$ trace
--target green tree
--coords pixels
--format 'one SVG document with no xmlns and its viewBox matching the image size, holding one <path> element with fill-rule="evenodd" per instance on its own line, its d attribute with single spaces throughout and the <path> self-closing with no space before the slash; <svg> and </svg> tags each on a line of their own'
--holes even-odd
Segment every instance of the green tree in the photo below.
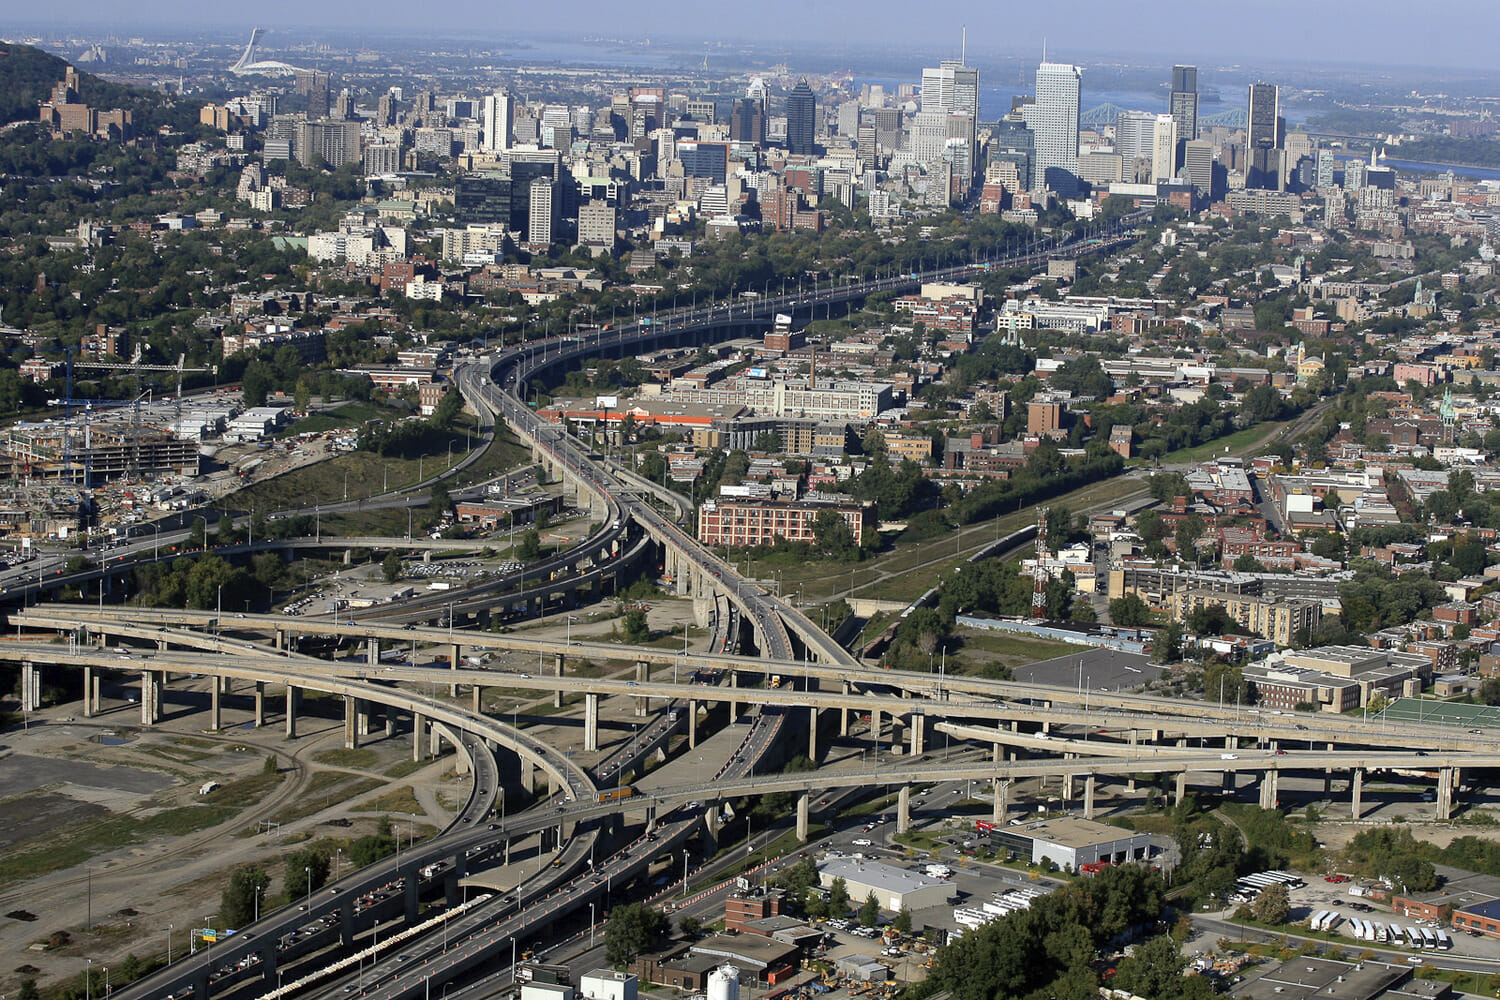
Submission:
<svg viewBox="0 0 1500 1000">
<path fill-rule="evenodd" d="M 1134 953 L 1120 963 L 1112 986 L 1138 996 L 1148 997 L 1152 1000 L 1187 1000 L 1191 998 L 1212 996 L 1213 992 L 1202 977 L 1185 977 L 1183 973 L 1187 965 L 1187 959 L 1182 955 L 1178 942 L 1170 935 L 1160 935 L 1136 946 Z"/>
<path fill-rule="evenodd" d="M 828 900 L 829 912 L 834 915 L 841 916 L 848 911 L 850 903 L 846 881 L 841 876 L 836 878 L 830 883 Z"/>
<path fill-rule="evenodd" d="M 18 992 L 18 996 L 19 1000 L 40 1000 L 40 995 L 34 978 L 25 978 L 21 983 Z"/>
<path fill-rule="evenodd" d="M 824 553 L 840 562 L 850 561 L 858 557 L 859 549 L 852 530 L 844 519 L 838 512 L 831 510 L 823 510 L 818 513 L 813 522 L 813 533 L 816 544 Z"/>
<path fill-rule="evenodd" d="M 912 916 L 909 908 L 903 906 L 898 913 L 893 925 L 897 931 L 903 934 L 910 934 L 913 927 Z"/>
<path fill-rule="evenodd" d="M 872 890 L 867 896 L 858 913 L 858 918 L 861 925 L 867 927 L 873 927 L 878 924 L 880 916 L 880 905 Z"/>
<path fill-rule="evenodd" d="M 401 579 L 403 571 L 403 562 L 398 552 L 392 551 L 383 559 L 381 564 L 383 576 L 387 583 L 393 583 Z"/>
<path fill-rule="evenodd" d="M 605 931 L 606 959 L 612 965 L 626 965 L 643 952 L 652 950 L 659 946 L 666 932 L 668 921 L 660 909 L 641 903 L 627 903 L 612 907 Z"/>
<path fill-rule="evenodd" d="M 651 632 L 645 611 L 640 609 L 632 609 L 623 616 L 621 622 L 624 636 L 627 642 L 634 644 L 640 644 L 650 640 Z"/>
<path fill-rule="evenodd" d="M 311 891 L 315 891 L 326 884 L 329 874 L 329 859 L 326 853 L 310 848 L 302 848 L 288 855 L 285 860 L 282 880 L 284 897 L 288 903 L 304 898 Z"/>
<path fill-rule="evenodd" d="M 1196 547 L 1198 542 L 1204 535 L 1206 528 L 1205 523 L 1201 517 L 1195 514 L 1190 514 L 1179 521 L 1175 533 L 1175 540 L 1179 557 L 1185 560 L 1196 563 Z"/>
<path fill-rule="evenodd" d="M 229 882 L 222 893 L 220 915 L 228 928 L 239 928 L 251 923 L 258 911 L 257 897 L 270 885 L 270 877 L 257 865 L 237 868 L 231 875 Z"/>
<path fill-rule="evenodd" d="M 1251 553 L 1243 553 L 1235 559 L 1233 565 L 1234 571 L 1252 573 L 1264 573 L 1268 571 L 1266 566 L 1262 563 Z"/>
<path fill-rule="evenodd" d="M 443 394 L 429 418 L 432 426 L 440 430 L 447 431 L 451 430 L 463 408 L 463 401 L 461 395 L 455 390 L 451 390 Z"/>
<path fill-rule="evenodd" d="M 1267 887 L 1257 896 L 1251 905 L 1251 911 L 1257 921 L 1267 924 L 1276 925 L 1286 922 L 1290 912 L 1290 900 L 1286 886 L 1278 883 Z"/>
<path fill-rule="evenodd" d="M 700 936 L 702 932 L 702 922 L 697 918 L 690 915 L 686 915 L 679 918 L 677 922 L 679 932 L 684 936 L 690 938 L 695 938 Z"/>
<path fill-rule="evenodd" d="M 529 562 L 539 559 L 541 555 L 540 536 L 536 530 L 529 530 L 523 533 L 516 550 L 516 555 L 518 559 Z"/>
<path fill-rule="evenodd" d="M 1149 607 L 1139 595 L 1131 592 L 1109 602 L 1109 611 L 1110 619 L 1113 624 L 1128 627 L 1142 626 L 1151 624 L 1153 617 Z"/>
</svg>

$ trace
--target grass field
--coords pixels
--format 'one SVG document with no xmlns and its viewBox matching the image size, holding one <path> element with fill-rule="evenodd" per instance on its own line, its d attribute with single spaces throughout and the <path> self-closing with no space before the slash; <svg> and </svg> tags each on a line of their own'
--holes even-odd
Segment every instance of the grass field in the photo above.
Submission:
<svg viewBox="0 0 1500 1000">
<path fill-rule="evenodd" d="M 388 458 L 362 451 L 347 453 L 293 470 L 228 495 L 223 504 L 231 509 L 270 511 L 305 507 L 311 504 L 364 498 L 409 486 L 461 462 L 475 440 L 462 424 L 432 454 L 414 459 Z M 502 429 L 485 453 L 471 465 L 455 475 L 448 485 L 455 489 L 484 481 L 529 461 L 530 453 L 510 431 Z M 404 523 L 405 514 L 397 512 Z"/>
<path fill-rule="evenodd" d="M 204 797 L 201 802 L 164 809 L 146 818 L 113 814 L 77 824 L 9 846 L 0 862 L 0 886 L 6 886 L 85 863 L 93 856 L 125 845 L 190 834 L 225 822 L 258 802 L 273 790 L 282 779 L 280 775 L 259 774 L 230 782 Z"/>
<path fill-rule="evenodd" d="M 957 665 L 950 658 L 949 673 L 969 673 L 977 663 L 997 661 L 1012 666 L 1035 662 L 1079 651 L 1080 647 L 1074 644 L 1017 634 L 1002 633 L 960 627 L 955 631 L 963 642 L 962 656 Z"/>
<path fill-rule="evenodd" d="M 1500 707 L 1474 704 L 1448 702 L 1429 698 L 1401 698 L 1390 704 L 1380 713 L 1370 717 L 1372 721 L 1378 718 L 1386 718 L 1394 721 L 1441 725 L 1466 728 L 1479 728 L 1487 731 L 1500 730 Z"/>
<path fill-rule="evenodd" d="M 1291 421 L 1268 421 L 1232 433 L 1201 445 L 1183 449 L 1163 455 L 1159 461 L 1165 464 L 1202 462 L 1226 453 L 1236 454 L 1241 450 L 1270 437 L 1278 430 L 1288 425 Z M 1142 459 L 1139 464 L 1151 464 L 1146 460 Z"/>
</svg>

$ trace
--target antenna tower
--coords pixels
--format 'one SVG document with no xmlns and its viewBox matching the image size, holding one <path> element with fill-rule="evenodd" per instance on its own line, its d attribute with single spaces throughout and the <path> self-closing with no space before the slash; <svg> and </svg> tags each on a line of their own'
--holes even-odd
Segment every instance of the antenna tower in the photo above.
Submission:
<svg viewBox="0 0 1500 1000">
<path fill-rule="evenodd" d="M 1033 569 L 1034 589 L 1032 600 L 1032 616 L 1036 618 L 1045 618 L 1047 614 L 1047 585 L 1050 579 L 1045 562 L 1050 553 L 1047 542 L 1047 522 L 1048 508 L 1038 508 L 1038 516 L 1035 564 Z"/>
</svg>

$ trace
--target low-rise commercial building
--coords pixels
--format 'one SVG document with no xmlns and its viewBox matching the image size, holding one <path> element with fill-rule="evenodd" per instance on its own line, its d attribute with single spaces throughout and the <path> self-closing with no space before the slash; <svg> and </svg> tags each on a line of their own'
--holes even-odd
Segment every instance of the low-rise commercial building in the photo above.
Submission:
<svg viewBox="0 0 1500 1000">
<path fill-rule="evenodd" d="M 873 894 L 882 909 L 898 913 L 901 909 L 918 910 L 947 903 L 954 889 L 950 883 L 910 870 L 862 858 L 830 858 L 818 867 L 820 884 L 826 888 L 831 887 L 836 879 L 842 878 L 851 899 L 861 902 Z"/>
<path fill-rule="evenodd" d="M 1050 861 L 1060 869 L 1078 872 L 1083 865 L 1098 862 L 1118 864 L 1149 859 L 1152 849 L 1149 835 L 1132 832 L 1081 818 L 1062 817 L 1014 826 L 1004 826 L 982 821 L 976 824 L 978 831 L 988 834 L 992 849 L 1036 863 Z"/>
</svg>

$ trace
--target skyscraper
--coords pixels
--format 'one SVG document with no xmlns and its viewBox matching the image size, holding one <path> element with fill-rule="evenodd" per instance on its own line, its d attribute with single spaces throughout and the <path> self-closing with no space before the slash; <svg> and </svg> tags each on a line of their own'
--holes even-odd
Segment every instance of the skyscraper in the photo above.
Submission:
<svg viewBox="0 0 1500 1000">
<path fill-rule="evenodd" d="M 920 102 L 921 111 L 964 112 L 978 117 L 979 70 L 965 66 L 960 60 L 943 60 L 938 68 L 923 68 Z"/>
<path fill-rule="evenodd" d="M 1150 112 L 1131 110 L 1122 110 L 1117 117 L 1115 127 L 1115 147 L 1127 166 L 1137 158 L 1152 157 L 1156 116 Z"/>
<path fill-rule="evenodd" d="M 803 78 L 787 97 L 786 106 L 787 128 L 787 148 L 792 155 L 812 155 L 815 151 L 817 112 L 817 100 L 807 81 Z"/>
<path fill-rule="evenodd" d="M 483 149 L 488 152 L 498 152 L 510 149 L 513 128 L 514 110 L 513 98 L 507 91 L 501 90 L 484 98 L 482 103 L 481 124 Z"/>
<path fill-rule="evenodd" d="M 766 119 L 763 101 L 752 98 L 742 98 L 736 100 L 732 106 L 730 117 L 730 138 L 732 142 L 752 144 L 758 147 L 765 145 L 766 127 Z"/>
<path fill-rule="evenodd" d="M 1254 83 L 1249 86 L 1246 187 L 1256 189 L 1280 189 L 1282 185 L 1281 150 L 1283 139 L 1284 123 L 1279 114 L 1279 88 L 1274 84 Z"/>
<path fill-rule="evenodd" d="M 1043 186 L 1060 194 L 1072 194 L 1076 189 L 1076 177 L 1078 168 L 1081 68 L 1067 64 L 1042 62 L 1036 72 L 1036 98 L 1034 103 L 1023 108 L 1023 116 L 1034 135 L 1035 150 L 1033 176 L 1033 186 Z"/>
<path fill-rule="evenodd" d="M 1213 143 L 1203 140 L 1190 140 L 1184 144 L 1184 169 L 1189 180 L 1199 197 L 1212 199 L 1216 193 L 1214 180 L 1215 164 Z"/>
<path fill-rule="evenodd" d="M 1279 148 L 1279 89 L 1275 84 L 1253 83 L 1249 88 L 1247 145 L 1251 148 Z"/>
<path fill-rule="evenodd" d="M 1161 183 L 1169 181 L 1175 176 L 1178 145 L 1178 138 L 1176 130 L 1176 121 L 1171 114 L 1156 115 L 1153 132 L 1152 163 L 1151 179 L 1153 183 Z"/>
<path fill-rule="evenodd" d="M 1191 141 L 1198 137 L 1198 109 L 1197 70 L 1195 66 L 1178 65 L 1173 67 L 1169 111 L 1176 124 L 1176 131 L 1179 142 Z"/>
</svg>

